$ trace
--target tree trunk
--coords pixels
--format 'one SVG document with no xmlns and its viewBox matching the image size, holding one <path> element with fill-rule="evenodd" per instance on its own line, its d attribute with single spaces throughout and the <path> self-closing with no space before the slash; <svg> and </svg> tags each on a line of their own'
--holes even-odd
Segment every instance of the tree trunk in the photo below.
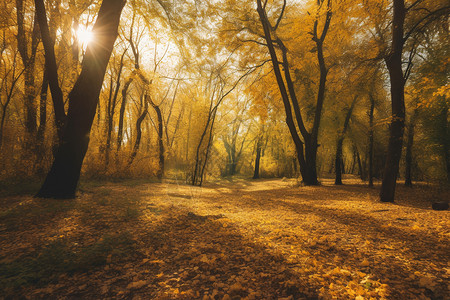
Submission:
<svg viewBox="0 0 450 300">
<path fill-rule="evenodd" d="M 260 160 L 261 156 L 261 152 L 262 148 L 261 141 L 262 140 L 258 139 L 256 147 L 256 151 L 255 164 L 254 170 L 253 179 L 259 179 Z"/>
<path fill-rule="evenodd" d="M 114 92 L 112 100 L 110 96 L 108 103 L 107 120 L 108 118 L 107 127 L 107 135 L 105 151 L 105 168 L 109 163 L 109 158 L 111 147 L 111 143 L 113 128 L 113 124 L 114 118 L 117 102 L 118 95 L 121 85 L 120 81 L 123 68 L 123 63 L 124 57 L 126 53 L 126 49 L 122 54 L 121 58 Z"/>
<path fill-rule="evenodd" d="M 260 0 L 257 0 L 257 10 L 262 24 L 269 53 L 271 57 L 273 69 L 284 105 L 286 117 L 286 122 L 295 146 L 296 148 L 302 176 L 304 183 L 309 185 L 311 176 L 308 171 L 303 149 L 304 145 L 300 138 L 294 123 L 292 111 L 288 93 L 280 70 L 278 58 L 277 57 L 270 30 L 271 25 L 269 23 L 264 9 Z M 286 71 L 286 66 L 284 66 L 284 67 Z"/>
<path fill-rule="evenodd" d="M 211 128 L 209 132 L 209 136 L 207 146 L 206 144 L 206 149 L 202 167 L 200 172 L 199 177 L 200 180 L 198 185 L 201 186 L 202 186 L 203 181 L 206 168 L 212 143 L 213 137 L 213 131 L 215 120 L 217 110 L 215 110 L 213 116 L 211 124 Z"/>
<path fill-rule="evenodd" d="M 343 143 L 345 136 L 346 132 L 348 128 L 353 109 L 356 103 L 358 96 L 355 96 L 347 112 L 344 122 L 342 130 L 339 134 L 339 136 L 337 142 L 336 150 L 335 163 L 335 185 L 342 185 L 342 164 L 341 166 L 342 158 Z"/>
<path fill-rule="evenodd" d="M 414 140 L 414 136 L 415 122 L 417 115 L 418 112 L 417 107 L 414 111 L 409 123 L 409 126 L 407 126 L 407 140 L 406 144 L 405 165 L 405 186 L 410 187 L 412 187 L 412 151 Z"/>
<path fill-rule="evenodd" d="M 309 134 L 304 124 L 296 95 L 294 86 L 290 74 L 286 48 L 280 38 L 276 37 L 275 33 L 284 11 L 284 5 L 276 25 L 272 26 L 267 16 L 265 8 L 261 2 L 261 0 L 257 0 L 257 11 L 262 25 L 267 46 L 271 59 L 274 72 L 283 102 L 286 115 L 286 122 L 297 151 L 297 156 L 303 181 L 307 185 L 315 185 L 319 184 L 317 177 L 317 170 L 316 163 L 318 143 L 318 135 L 325 93 L 325 87 L 328 70 L 326 66 L 323 54 L 323 43 L 327 34 L 331 20 L 332 15 L 331 6 L 331 0 L 327 0 L 327 9 L 326 18 L 323 27 L 322 32 L 318 35 L 318 20 L 314 22 L 313 39 L 316 43 L 318 53 L 317 54 L 320 71 L 319 89 L 318 91 L 313 126 Z M 279 65 L 280 65 L 275 48 L 274 41 L 282 52 L 283 57 L 282 62 L 285 75 L 282 76 Z M 302 141 L 297 131 L 297 127 L 304 140 Z M 297 125 L 294 122 L 294 114 Z M 292 107 L 295 113 L 292 112 Z"/>
<path fill-rule="evenodd" d="M 2 112 L 0 120 L 0 149 L 2 148 L 3 142 L 3 138 L 4 126 L 6 119 L 7 108 L 11 102 L 14 89 L 18 81 L 22 74 L 23 74 L 24 70 L 23 70 L 19 73 L 17 77 L 15 76 L 16 72 L 16 68 L 13 69 L 12 77 L 12 81 L 10 89 L 7 92 L 5 103 L 1 103 L 1 94 L 0 97 L 0 104 L 2 108 Z M 16 59 L 16 55 L 14 55 L 14 67 L 15 65 Z"/>
<path fill-rule="evenodd" d="M 117 151 L 118 153 L 120 149 L 123 141 L 123 136 L 124 118 L 126 106 L 127 96 L 128 89 L 133 80 L 133 77 L 130 77 L 125 83 L 125 84 L 122 90 L 122 100 L 120 109 L 119 114 L 118 133 L 117 134 Z"/>
<path fill-rule="evenodd" d="M 25 27 L 24 23 L 25 17 L 24 0 L 16 0 L 17 22 L 18 27 L 17 38 L 17 46 L 25 68 L 24 91 L 25 99 L 24 103 L 25 109 L 25 127 L 27 135 L 27 142 L 30 143 L 37 131 L 37 110 L 35 101 L 35 89 L 34 85 L 35 61 L 38 42 L 39 28 L 36 17 L 33 23 L 33 29 L 31 35 L 31 52 L 28 51 L 28 42 L 25 33 Z"/>
<path fill-rule="evenodd" d="M 380 192 L 380 200 L 383 202 L 394 202 L 395 189 L 402 149 L 405 113 L 404 94 L 404 89 L 405 81 L 402 66 L 402 56 L 404 40 L 403 37 L 403 29 L 406 11 L 405 7 L 404 0 L 393 0 L 394 6 L 394 10 L 392 28 L 392 45 L 391 51 L 385 59 L 386 65 L 389 72 L 391 88 L 391 98 L 392 118 L 390 126 L 390 134 L 387 154 L 382 184 Z"/>
<path fill-rule="evenodd" d="M 374 114 L 375 100 L 372 94 L 369 95 L 370 100 L 369 121 L 369 130 L 368 135 L 369 139 L 368 146 L 369 147 L 368 152 L 368 158 L 369 162 L 368 171 L 368 185 L 369 187 L 373 187 L 373 161 L 374 155 L 373 151 L 374 143 Z"/>
<path fill-rule="evenodd" d="M 45 174 L 43 162 L 46 154 L 45 147 L 45 134 L 47 122 L 47 102 L 48 80 L 47 72 L 48 71 L 44 70 L 43 78 L 41 86 L 40 99 L 40 103 L 39 105 L 40 109 L 39 113 L 40 117 L 39 126 L 37 132 L 37 165 L 38 169 L 37 170 L 37 174 Z"/>
<path fill-rule="evenodd" d="M 335 185 L 342 185 L 342 168 L 341 170 L 342 154 L 343 142 L 344 138 L 342 137 L 340 137 L 337 142 L 336 150 L 335 163 Z"/>
<path fill-rule="evenodd" d="M 128 164 L 130 166 L 136 156 L 139 149 L 142 135 L 142 131 L 141 127 L 142 123 L 146 116 L 148 112 L 148 103 L 146 98 L 142 97 L 141 99 L 141 107 L 140 107 L 142 110 L 142 104 L 144 107 L 144 109 L 142 113 L 139 117 L 136 122 L 136 138 L 135 142 Z M 142 103 L 143 100 L 144 103 Z"/>
<path fill-rule="evenodd" d="M 44 143 L 44 135 L 46 130 L 47 118 L 47 101 L 48 81 L 48 77 L 47 72 L 48 71 L 44 70 L 43 78 L 41 86 L 40 97 L 40 111 L 39 109 L 40 115 L 40 120 L 38 129 L 37 136 L 38 143 Z"/>
<path fill-rule="evenodd" d="M 441 139 L 442 143 L 442 154 L 446 170 L 447 180 L 450 184 L 450 131 L 448 114 L 449 108 L 445 97 L 442 97 L 442 101 L 441 103 L 442 105 L 441 110 L 439 116 L 439 120 L 441 127 L 443 131 L 443 135 Z"/>
<path fill-rule="evenodd" d="M 165 159 L 164 154 L 163 133 L 163 125 L 162 114 L 159 106 L 157 106 L 150 98 L 150 102 L 155 111 L 157 115 L 158 126 L 157 130 L 158 142 L 158 164 L 157 179 L 162 180 L 164 173 L 164 163 Z"/>
<path fill-rule="evenodd" d="M 99 96 L 107 66 L 118 32 L 118 27 L 122 10 L 125 4 L 125 0 L 109 0 L 103 1 L 99 11 L 97 20 L 93 28 L 94 40 L 88 47 L 82 63 L 82 70 L 69 96 L 69 106 L 67 122 L 64 132 L 63 141 L 59 148 L 52 166 L 43 185 L 36 196 L 46 198 L 74 198 L 80 175 L 82 163 L 88 147 L 90 130 L 94 119 Z"/>
<path fill-rule="evenodd" d="M 56 58 L 54 50 L 54 42 L 51 36 L 49 28 L 44 4 L 43 0 L 35 0 L 36 16 L 41 33 L 42 41 L 45 53 L 45 68 L 48 78 L 48 83 L 52 97 L 57 132 L 59 143 L 62 143 L 63 131 L 66 121 L 66 117 L 63 96 L 59 83 L 57 68 Z"/>
<path fill-rule="evenodd" d="M 361 180 L 364 180 L 365 176 L 364 171 L 361 160 L 360 154 L 356 145 L 354 143 L 353 145 L 354 155 L 355 155 L 357 162 L 358 166 L 358 170 Z"/>
</svg>

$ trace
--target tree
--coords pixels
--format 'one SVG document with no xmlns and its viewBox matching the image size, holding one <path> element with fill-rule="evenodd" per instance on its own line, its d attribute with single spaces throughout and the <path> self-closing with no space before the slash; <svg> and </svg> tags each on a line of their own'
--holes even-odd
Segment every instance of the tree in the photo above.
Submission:
<svg viewBox="0 0 450 300">
<path fill-rule="evenodd" d="M 17 24 L 18 28 L 17 35 L 16 34 L 18 48 L 25 70 L 24 74 L 25 78 L 24 90 L 25 100 L 25 126 L 29 143 L 35 136 L 37 127 L 37 113 L 35 99 L 36 95 L 34 83 L 35 73 L 35 66 L 36 56 L 39 40 L 39 27 L 36 17 L 33 21 L 30 44 L 32 48 L 28 48 L 28 39 L 26 35 L 25 24 L 25 11 L 24 0 L 16 0 Z"/>
<path fill-rule="evenodd" d="M 51 34 L 48 23 L 44 3 L 40 0 L 35 0 L 36 14 L 37 21 L 38 21 L 44 49 L 45 53 L 45 74 L 47 77 L 49 87 L 51 92 L 55 117 L 56 128 L 59 141 L 61 144 L 63 137 L 63 130 L 66 120 L 66 115 L 64 105 L 63 94 L 59 83 L 58 70 L 54 48 L 54 41 Z"/>
<path fill-rule="evenodd" d="M 409 62 L 407 68 L 403 71 L 403 54 L 405 43 L 412 35 L 425 29 L 430 23 L 438 18 L 442 15 L 446 15 L 450 11 L 450 6 L 445 6 L 437 8 L 432 11 L 424 8 L 426 12 L 424 16 L 420 16 L 418 20 L 414 20 L 411 26 L 405 31 L 405 21 L 407 13 L 415 10 L 419 4 L 425 2 L 421 0 L 416 1 L 407 8 L 404 0 L 393 0 L 392 29 L 392 33 L 390 50 L 384 58 L 389 74 L 390 84 L 392 116 L 390 126 L 390 132 L 389 141 L 382 184 L 380 192 L 380 200 L 383 202 L 394 202 L 394 197 L 397 177 L 402 150 L 405 119 L 405 111 L 404 90 L 406 81 L 411 71 L 412 63 L 412 58 L 414 54 L 416 45 L 416 40 L 414 40 L 409 53 Z"/>
<path fill-rule="evenodd" d="M 3 55 L 0 55 L 0 60 L 4 69 L 0 71 L 2 75 L 0 87 L 1 87 L 0 100 L 1 115 L 0 118 L 0 149 L 2 148 L 3 140 L 4 129 L 7 113 L 8 107 L 13 97 L 16 87 L 18 81 L 25 70 L 26 69 L 22 69 L 19 73 L 16 62 L 17 58 L 17 51 L 13 53 L 12 61 L 8 61 L 4 59 Z M 6 45 L 4 45 L 2 51 L 6 49 Z M 5 39 L 3 43 L 6 43 Z"/>
<path fill-rule="evenodd" d="M 353 110 L 357 101 L 359 95 L 355 95 L 353 99 L 350 106 L 347 110 L 347 111 L 344 123 L 341 131 L 339 132 L 337 142 L 335 160 L 335 185 L 342 185 L 342 153 L 343 143 L 347 129 L 348 129 Z"/>
<path fill-rule="evenodd" d="M 317 17 L 314 21 L 312 35 L 312 39 L 315 43 L 320 74 L 319 83 L 316 101 L 313 124 L 310 131 L 307 130 L 300 109 L 293 81 L 292 81 L 287 53 L 288 49 L 276 32 L 285 11 L 286 1 L 283 2 L 283 6 L 274 26 L 270 23 L 266 10 L 266 5 L 261 3 L 261 0 L 257 0 L 257 9 L 264 32 L 264 36 L 271 59 L 274 72 L 280 91 L 286 114 L 286 121 L 297 151 L 298 160 L 303 181 L 307 185 L 314 185 L 318 184 L 316 165 L 319 129 L 325 95 L 325 88 L 326 80 L 329 69 L 325 63 L 323 45 L 328 32 L 332 17 L 331 0 L 318 2 Z M 319 17 L 321 11 L 325 11 L 325 20 L 323 23 L 321 32 L 319 29 Z M 280 60 L 277 55 L 276 48 L 281 49 L 282 59 Z M 284 78 L 281 72 L 280 65 L 282 65 L 284 72 Z M 302 141 L 297 130 L 297 126 L 303 139 Z"/>
<path fill-rule="evenodd" d="M 418 111 L 417 106 L 413 111 L 413 113 L 410 118 L 409 123 L 407 126 L 407 139 L 406 144 L 405 167 L 405 186 L 412 187 L 412 163 L 413 159 L 412 150 L 414 142 L 414 137 L 415 125 L 418 113 Z"/>
<path fill-rule="evenodd" d="M 249 123 L 247 131 L 244 131 L 246 121 L 244 115 L 246 113 L 249 100 L 247 98 L 241 107 L 240 103 L 243 97 L 236 97 L 235 101 L 229 104 L 232 106 L 228 109 L 227 119 L 226 132 L 221 134 L 221 139 L 226 152 L 226 164 L 225 169 L 221 172 L 223 176 L 233 176 L 239 172 L 238 165 L 241 160 L 245 143 L 251 126 Z"/>
<path fill-rule="evenodd" d="M 59 148 L 52 166 L 41 188 L 36 196 L 46 198 L 74 198 L 80 174 L 82 164 L 89 142 L 89 135 L 97 107 L 98 99 L 106 69 L 118 33 L 117 31 L 122 10 L 125 4 L 125 0 L 109 0 L 102 2 L 93 31 L 95 39 L 88 47 L 82 63 L 82 70 L 74 86 L 69 95 L 69 108 L 67 116 L 67 123 L 64 129 L 63 140 Z M 36 7 L 43 6 L 43 0 L 35 0 Z"/>
</svg>

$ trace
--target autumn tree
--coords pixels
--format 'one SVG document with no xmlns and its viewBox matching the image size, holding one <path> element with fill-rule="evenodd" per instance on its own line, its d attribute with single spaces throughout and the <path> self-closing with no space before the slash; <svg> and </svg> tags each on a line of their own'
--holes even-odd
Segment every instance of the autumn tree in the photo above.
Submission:
<svg viewBox="0 0 450 300">
<path fill-rule="evenodd" d="M 302 115 L 296 90 L 291 73 L 291 68 L 288 56 L 288 48 L 277 33 L 277 30 L 281 23 L 286 6 L 286 1 L 283 2 L 281 8 L 276 16 L 274 21 L 270 21 L 270 16 L 267 12 L 267 2 L 263 3 L 259 0 L 257 2 L 257 10 L 264 33 L 265 43 L 270 54 L 274 73 L 278 84 L 285 109 L 286 115 L 286 121 L 293 140 L 296 147 L 300 169 L 304 183 L 308 185 L 313 185 L 318 184 L 316 165 L 319 129 L 325 97 L 325 88 L 329 67 L 325 62 L 324 47 L 324 43 L 329 30 L 333 14 L 331 6 L 332 4 L 331 0 L 325 1 L 318 1 L 316 9 L 316 14 L 313 24 L 313 28 L 310 34 L 315 45 L 314 50 L 317 55 L 317 60 L 319 68 L 319 82 L 316 97 L 314 116 L 310 130 L 308 130 Z M 285 72 L 283 77 L 282 70 Z"/>
<path fill-rule="evenodd" d="M 125 4 L 124 0 L 112 0 L 102 2 L 96 22 L 93 28 L 95 39 L 88 47 L 82 63 L 82 70 L 69 96 L 69 108 L 67 116 L 67 123 L 64 129 L 63 140 L 59 148 L 52 166 L 41 189 L 36 196 L 47 198 L 74 198 L 80 174 L 82 164 L 89 142 L 89 135 L 96 109 L 99 95 L 106 69 L 117 34 L 121 12 Z M 43 0 L 35 0 L 36 7 L 43 7 Z"/>
<path fill-rule="evenodd" d="M 415 50 L 417 40 L 413 41 L 409 53 L 409 63 L 405 69 L 403 69 L 403 64 L 404 46 L 408 39 L 426 28 L 426 26 L 439 17 L 447 14 L 450 10 L 450 6 L 443 6 L 430 10 L 425 7 L 419 7 L 427 1 L 418 0 L 406 7 L 404 0 L 393 0 L 393 6 L 391 40 L 390 50 L 384 59 L 389 73 L 390 83 L 392 118 L 390 126 L 390 134 L 385 167 L 382 185 L 380 192 L 380 200 L 383 202 L 393 202 L 394 198 L 397 176 L 399 169 L 399 163 L 402 151 L 405 116 L 404 90 L 406 81 L 411 71 L 412 63 L 412 55 Z M 407 14 L 413 19 L 408 22 L 412 23 L 405 29 L 405 22 Z M 422 9 L 426 10 L 424 14 L 421 13 Z"/>
</svg>

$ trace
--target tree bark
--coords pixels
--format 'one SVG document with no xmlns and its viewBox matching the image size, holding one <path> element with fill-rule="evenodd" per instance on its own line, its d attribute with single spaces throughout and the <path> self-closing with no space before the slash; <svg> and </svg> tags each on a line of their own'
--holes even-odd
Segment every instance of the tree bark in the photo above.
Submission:
<svg viewBox="0 0 450 300">
<path fill-rule="evenodd" d="M 67 121 L 63 137 L 63 141 L 59 148 L 52 166 L 43 185 L 36 196 L 46 198 L 74 198 L 81 171 L 82 163 L 88 147 L 90 130 L 94 119 L 99 96 L 107 66 L 118 32 L 121 12 L 125 4 L 125 0 L 110 0 L 102 2 L 93 31 L 95 38 L 88 47 L 82 63 L 82 70 L 69 96 L 69 107 Z"/>
<path fill-rule="evenodd" d="M 135 142 L 128 164 L 130 166 L 136 156 L 139 149 L 142 135 L 142 131 L 141 126 L 143 121 L 147 115 L 148 113 L 148 102 L 147 98 L 143 96 L 141 98 L 141 110 L 143 105 L 144 109 L 143 110 L 136 122 L 136 138 Z"/>
<path fill-rule="evenodd" d="M 271 58 L 274 72 L 280 92 L 285 110 L 286 116 L 286 120 L 285 120 L 296 148 L 301 171 L 304 183 L 309 185 L 310 181 L 310 177 L 307 171 L 307 166 L 305 161 L 304 152 L 304 145 L 300 138 L 299 134 L 297 132 L 294 121 L 288 92 L 287 90 L 280 70 L 279 63 L 273 43 L 270 30 L 270 25 L 267 18 L 265 11 L 260 0 L 257 0 L 257 11 L 259 15 L 261 23 L 263 27 L 265 38 L 267 43 L 267 47 Z"/>
<path fill-rule="evenodd" d="M 63 95 L 59 83 L 57 68 L 56 58 L 54 50 L 54 42 L 51 36 L 49 28 L 44 4 L 43 0 L 35 0 L 36 16 L 40 28 L 42 41 L 45 53 L 45 68 L 48 78 L 48 83 L 52 97 L 53 105 L 55 116 L 55 120 L 58 138 L 61 144 L 63 136 L 63 131 L 66 121 L 66 115 L 64 105 Z"/>
<path fill-rule="evenodd" d="M 24 74 L 25 78 L 24 82 L 25 106 L 25 126 L 28 142 L 32 142 L 30 138 L 34 138 L 37 131 L 37 110 L 35 100 L 36 94 L 34 85 L 35 61 L 37 48 L 38 44 L 39 28 L 36 18 L 33 22 L 33 27 L 31 35 L 31 52 L 28 51 L 28 42 L 26 37 L 24 24 L 25 18 L 24 0 L 16 0 L 17 22 L 18 27 L 17 38 L 17 44 L 20 55 L 22 59 L 25 70 Z"/>
<path fill-rule="evenodd" d="M 443 97 L 442 102 L 442 106 L 441 111 L 439 116 L 444 135 L 442 139 L 442 143 L 443 155 L 444 160 L 446 169 L 447 180 L 450 184 L 450 129 L 448 115 L 449 108 L 446 101 L 445 97 Z"/>
<path fill-rule="evenodd" d="M 402 56 L 404 41 L 404 24 L 406 11 L 405 7 L 404 0 L 393 0 L 394 8 L 392 27 L 392 42 L 391 51 L 385 59 L 386 65 L 389 72 L 391 88 L 391 98 L 392 118 L 390 126 L 390 134 L 386 160 L 382 184 L 380 192 L 380 198 L 381 202 L 394 202 L 395 189 L 402 149 L 405 113 L 404 94 L 404 89 L 405 81 L 402 66 Z"/>
<path fill-rule="evenodd" d="M 347 112 L 344 122 L 342 130 L 339 134 L 337 142 L 336 150 L 335 163 L 335 185 L 342 185 L 342 164 L 341 166 L 342 158 L 343 143 L 345 136 L 346 132 L 348 128 L 351 116 L 358 97 L 359 96 L 355 96 Z"/>
<path fill-rule="evenodd" d="M 15 87 L 24 70 L 23 70 L 16 76 L 16 68 L 14 67 L 13 71 L 11 78 L 12 78 L 11 86 L 7 92 L 6 99 L 4 103 L 2 103 L 0 94 L 0 104 L 2 109 L 2 113 L 0 119 L 0 149 L 2 148 L 3 142 L 3 137 L 4 127 L 6 119 L 7 108 L 11 102 L 14 90 Z M 15 61 L 16 63 L 16 55 L 14 55 L 14 65 L 15 67 L 16 66 Z M 6 80 L 6 78 L 2 80 Z M 5 84 L 5 87 L 7 90 L 6 86 Z"/>
<path fill-rule="evenodd" d="M 163 136 L 163 123 L 161 110 L 159 106 L 157 105 L 150 99 L 150 102 L 155 111 L 157 115 L 158 126 L 157 130 L 158 142 L 158 165 L 157 178 L 161 181 L 164 175 L 164 161 L 165 163 Z"/>
<path fill-rule="evenodd" d="M 119 113 L 118 133 L 117 134 L 117 151 L 118 153 L 120 149 L 123 141 L 123 130 L 124 118 L 127 100 L 127 95 L 128 89 L 133 80 L 133 77 L 130 77 L 125 83 L 125 84 L 122 90 L 122 100 Z"/>
<path fill-rule="evenodd" d="M 406 144 L 405 165 L 405 186 L 410 187 L 412 187 L 412 163 L 413 159 L 412 155 L 412 151 L 414 140 L 415 121 L 417 116 L 418 112 L 417 108 L 415 108 L 412 116 L 411 117 L 409 124 L 407 127 L 407 139 Z"/>
<path fill-rule="evenodd" d="M 47 102 L 48 80 L 48 74 L 46 70 L 44 70 L 43 78 L 41 86 L 40 97 L 40 105 L 39 116 L 40 114 L 39 121 L 39 125 L 37 133 L 37 137 L 38 143 L 44 143 L 44 135 L 46 130 L 47 118 Z"/>
<path fill-rule="evenodd" d="M 358 167 L 358 170 L 361 180 L 364 180 L 365 176 L 364 171 L 361 160 L 360 154 L 356 145 L 354 143 L 353 146 L 354 155 L 356 159 Z"/>
<path fill-rule="evenodd" d="M 370 103 L 369 116 L 369 129 L 368 136 L 369 140 L 368 147 L 369 147 L 368 152 L 368 158 L 369 162 L 368 171 L 368 185 L 369 187 L 373 187 L 373 161 L 374 155 L 373 151 L 374 143 L 374 114 L 375 100 L 372 94 L 369 94 Z"/>
<path fill-rule="evenodd" d="M 342 158 L 342 151 L 344 138 L 343 137 L 339 137 L 337 141 L 336 151 L 335 160 L 335 185 L 342 185 L 342 168 L 341 170 L 342 164 L 341 166 Z"/>
<path fill-rule="evenodd" d="M 290 75 L 287 53 L 287 49 L 280 38 L 275 38 L 275 32 L 283 15 L 284 9 L 282 11 L 278 19 L 276 26 L 272 26 L 267 16 L 265 8 L 261 2 L 261 0 L 257 0 L 257 11 L 262 25 L 267 46 L 272 62 L 273 69 L 284 105 L 286 116 L 286 122 L 297 151 L 297 156 L 303 181 L 307 185 L 315 185 L 319 184 L 317 176 L 317 166 L 316 166 L 318 142 L 318 136 L 325 94 L 325 87 L 328 70 L 325 63 L 323 52 L 323 44 L 329 28 L 332 16 L 331 5 L 331 0 L 327 0 L 327 9 L 326 18 L 323 27 L 322 32 L 318 34 L 318 19 L 314 24 L 313 40 L 316 44 L 320 74 L 319 87 L 317 95 L 313 125 L 309 133 L 305 127 L 296 95 L 293 82 Z M 275 48 L 274 41 L 282 53 L 282 63 L 285 75 L 283 79 L 279 65 L 280 65 Z M 297 126 L 303 139 L 302 141 L 297 130 Z"/>
<path fill-rule="evenodd" d="M 256 145 L 256 150 L 255 165 L 254 170 L 253 179 L 259 179 L 260 177 L 259 173 L 260 165 L 260 161 L 262 149 L 262 143 L 261 138 L 259 138 Z"/>
<path fill-rule="evenodd" d="M 205 173 L 206 167 L 208 160 L 211 148 L 213 137 L 213 131 L 215 120 L 217 110 L 215 110 L 214 113 L 211 124 L 211 128 L 209 132 L 209 136 L 207 146 L 206 144 L 206 149 L 202 167 L 201 168 L 199 176 L 199 180 L 200 180 L 198 185 L 201 186 L 205 177 Z"/>
</svg>

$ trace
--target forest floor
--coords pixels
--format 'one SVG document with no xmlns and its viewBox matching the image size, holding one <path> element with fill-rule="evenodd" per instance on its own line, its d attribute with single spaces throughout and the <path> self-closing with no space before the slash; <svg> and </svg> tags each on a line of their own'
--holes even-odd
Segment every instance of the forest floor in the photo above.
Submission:
<svg viewBox="0 0 450 300">
<path fill-rule="evenodd" d="M 30 298 L 35 299 L 318 299 L 449 299 L 450 211 L 432 211 L 430 201 L 435 197 L 450 199 L 449 191 L 437 191 L 431 186 L 419 186 L 409 189 L 399 186 L 395 204 L 378 203 L 378 188 L 368 188 L 358 181 L 348 179 L 343 186 L 334 186 L 330 180 L 324 180 L 322 186 L 310 187 L 297 186 L 294 180 L 224 181 L 199 188 L 170 182 L 162 183 L 122 182 L 81 186 L 78 198 L 71 200 L 44 200 L 25 195 L 0 198 L 0 299 Z"/>
</svg>

